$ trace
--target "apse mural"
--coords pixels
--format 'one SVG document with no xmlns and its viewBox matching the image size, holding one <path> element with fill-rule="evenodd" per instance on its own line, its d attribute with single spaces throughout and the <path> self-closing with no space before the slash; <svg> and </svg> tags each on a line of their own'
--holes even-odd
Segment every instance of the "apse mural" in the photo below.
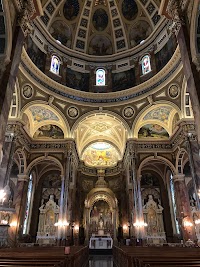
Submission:
<svg viewBox="0 0 200 267">
<path fill-rule="evenodd" d="M 150 35 L 152 31 L 150 26 L 148 22 L 144 21 L 137 21 L 130 30 L 129 37 L 130 41 L 130 45 L 131 47 L 135 47 L 136 45 L 140 44 L 140 42 L 144 40 Z"/>
<path fill-rule="evenodd" d="M 70 20 L 70 21 L 76 18 L 79 12 L 79 4 L 78 0 L 67 0 L 64 5 L 63 10 L 64 17 L 68 20 Z"/>
<path fill-rule="evenodd" d="M 133 0 L 124 0 L 122 4 L 122 12 L 124 16 L 127 20 L 132 20 L 136 18 L 138 13 L 138 8 L 136 2 Z"/>
<path fill-rule="evenodd" d="M 161 126 L 157 124 L 148 124 L 140 128 L 140 129 L 138 133 L 138 138 L 149 138 L 164 139 L 168 139 L 169 137 L 169 135 L 167 131 Z"/>
<path fill-rule="evenodd" d="M 93 23 L 94 28 L 98 31 L 104 31 L 108 24 L 108 16 L 105 10 L 103 9 L 97 9 L 94 13 L 92 21 Z"/>
<path fill-rule="evenodd" d="M 58 20 L 53 23 L 50 28 L 50 32 L 53 38 L 60 42 L 67 47 L 71 48 L 71 31 L 68 25 L 62 21 L 60 20 Z"/>
<path fill-rule="evenodd" d="M 38 128 L 34 134 L 33 138 L 38 139 L 63 139 L 64 137 L 63 131 L 57 126 L 55 125 L 50 124 L 42 126 L 39 129 Z"/>
<path fill-rule="evenodd" d="M 103 142 L 96 142 L 86 148 L 83 154 L 82 159 L 85 163 L 86 165 L 91 166 L 114 166 L 116 165 L 118 160 L 119 160 L 119 154 L 116 149 L 111 145 L 109 143 Z"/>
<path fill-rule="evenodd" d="M 89 54 L 93 55 L 97 55 L 100 56 L 112 54 L 113 51 L 111 41 L 106 37 L 100 35 L 96 35 L 91 41 L 89 45 Z"/>
<path fill-rule="evenodd" d="M 135 70 L 133 69 L 123 72 L 117 73 L 113 73 L 112 76 L 112 86 L 113 84 L 112 90 L 114 91 L 118 91 L 130 88 L 134 86 L 135 86 Z"/>
<path fill-rule="evenodd" d="M 33 118 L 34 121 L 39 122 L 46 120 L 52 120 L 59 121 L 59 118 L 50 110 L 40 106 L 32 106 L 34 107 L 30 107 L 29 110 L 31 111 Z"/>
<path fill-rule="evenodd" d="M 168 106 L 164 107 L 159 107 L 154 109 L 150 111 L 145 115 L 143 119 L 144 121 L 147 120 L 157 120 L 161 121 L 167 125 L 168 125 L 169 116 L 171 111 L 172 111 L 173 108 L 171 107 L 167 107 Z"/>
</svg>

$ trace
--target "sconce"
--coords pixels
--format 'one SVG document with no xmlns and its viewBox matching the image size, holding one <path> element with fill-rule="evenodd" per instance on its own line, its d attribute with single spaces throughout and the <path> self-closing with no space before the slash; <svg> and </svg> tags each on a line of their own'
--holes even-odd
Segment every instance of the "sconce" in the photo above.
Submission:
<svg viewBox="0 0 200 267">
<path fill-rule="evenodd" d="M 192 227 L 193 225 L 193 223 L 189 222 L 191 221 L 186 220 L 184 221 L 183 222 L 184 227 Z"/>
<path fill-rule="evenodd" d="M 198 220 L 195 220 L 195 224 L 197 225 L 200 224 L 200 219 L 196 219 Z"/>
<path fill-rule="evenodd" d="M 123 231 L 126 235 L 128 232 L 128 226 L 129 225 L 125 224 L 123 226 Z"/>
<path fill-rule="evenodd" d="M 75 234 L 78 234 L 79 230 L 79 225 L 76 224 L 74 227 L 74 230 Z"/>
<path fill-rule="evenodd" d="M 13 221 L 10 223 L 10 227 L 17 227 L 17 221 Z"/>
</svg>

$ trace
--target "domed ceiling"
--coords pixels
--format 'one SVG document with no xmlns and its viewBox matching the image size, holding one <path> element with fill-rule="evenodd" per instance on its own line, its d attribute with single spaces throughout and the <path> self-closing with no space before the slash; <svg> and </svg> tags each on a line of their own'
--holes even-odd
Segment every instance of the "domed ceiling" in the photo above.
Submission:
<svg viewBox="0 0 200 267">
<path fill-rule="evenodd" d="M 62 45 L 75 50 L 92 55 L 103 56 L 121 52 L 136 46 L 145 40 L 152 32 L 160 20 L 160 16 L 158 15 L 159 1 L 151 0 L 83 0 L 44 0 L 43 5 L 44 15 L 41 19 L 54 39 L 58 41 Z"/>
</svg>

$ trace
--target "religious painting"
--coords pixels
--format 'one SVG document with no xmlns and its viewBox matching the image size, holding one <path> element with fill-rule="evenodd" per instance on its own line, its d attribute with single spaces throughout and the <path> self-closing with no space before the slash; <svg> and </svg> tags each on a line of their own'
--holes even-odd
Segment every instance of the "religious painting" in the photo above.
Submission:
<svg viewBox="0 0 200 267">
<path fill-rule="evenodd" d="M 169 40 L 159 52 L 155 54 L 156 64 L 157 71 L 160 71 L 168 62 L 171 58 L 174 53 L 177 46 L 177 42 L 176 41 L 172 36 Z"/>
<path fill-rule="evenodd" d="M 131 28 L 129 32 L 130 46 L 133 47 L 134 47 L 139 44 L 143 41 L 150 35 L 152 31 L 150 26 L 148 22 L 141 20 L 143 21 L 137 21 Z"/>
<path fill-rule="evenodd" d="M 46 58 L 46 54 L 39 49 L 36 44 L 32 41 L 31 37 L 28 37 L 27 40 L 27 53 L 30 58 L 35 65 L 43 72 L 45 71 Z"/>
<path fill-rule="evenodd" d="M 151 71 L 151 67 L 150 56 L 148 55 L 146 55 L 142 58 L 141 63 L 142 71 L 142 75 L 144 75 L 150 72 Z"/>
<path fill-rule="evenodd" d="M 94 13 L 92 21 L 93 23 L 94 28 L 98 31 L 104 31 L 108 24 L 108 16 L 105 10 L 100 8 L 101 9 L 97 9 Z"/>
<path fill-rule="evenodd" d="M 75 19 L 77 16 L 79 12 L 79 4 L 78 0 L 66 0 L 66 1 L 63 8 L 63 13 L 65 18 L 70 21 Z"/>
<path fill-rule="evenodd" d="M 110 208 L 107 202 L 103 201 L 104 200 L 100 200 L 96 202 L 95 203 L 92 208 L 90 214 L 90 223 L 96 225 L 97 228 L 100 229 L 104 229 L 109 227 L 112 223 L 112 213 Z"/>
<path fill-rule="evenodd" d="M 96 55 L 100 56 L 112 54 L 113 52 L 112 46 L 111 42 L 107 37 L 99 35 L 96 35 L 91 41 L 89 45 L 89 49 L 88 53 L 92 55 Z"/>
<path fill-rule="evenodd" d="M 57 75 L 59 75 L 60 65 L 60 59 L 56 56 L 52 56 L 50 70 L 51 72 Z"/>
<path fill-rule="evenodd" d="M 169 135 L 167 131 L 161 126 L 157 124 L 148 124 L 140 128 L 140 129 L 138 133 L 138 138 L 147 138 L 164 139 L 168 139 L 169 137 Z"/>
<path fill-rule="evenodd" d="M 33 136 L 34 139 L 63 139 L 64 137 L 63 131 L 57 126 L 55 125 L 49 124 L 47 125 L 42 126 L 38 129 L 37 129 Z"/>
<path fill-rule="evenodd" d="M 51 25 L 50 29 L 50 33 L 55 40 L 56 40 L 67 47 L 71 48 L 71 31 L 69 27 L 64 21 L 58 20 Z"/>
<path fill-rule="evenodd" d="M 137 16 L 138 12 L 138 8 L 136 2 L 133 0 L 124 0 L 122 4 L 122 12 L 124 17 L 128 20 L 134 20 Z"/>
<path fill-rule="evenodd" d="M 66 73 L 66 86 L 70 87 L 71 88 L 79 90 L 88 92 L 89 90 L 89 74 L 85 73 L 81 73 L 73 70 L 69 68 L 67 68 Z"/>
<path fill-rule="evenodd" d="M 103 69 L 97 69 L 96 74 L 96 85 L 99 86 L 105 86 L 105 70 Z"/>
<path fill-rule="evenodd" d="M 108 167 L 114 166 L 116 165 L 119 159 L 119 154 L 115 147 L 105 142 L 97 142 L 95 143 L 94 143 L 85 149 L 84 153 L 83 151 L 82 159 L 85 163 L 86 165 L 91 166 L 110 166 Z"/>
<path fill-rule="evenodd" d="M 157 120 L 161 121 L 167 125 L 168 125 L 169 116 L 171 111 L 172 111 L 172 107 L 166 106 L 161 106 L 163 107 L 159 107 L 154 109 L 150 111 L 145 115 L 143 119 L 144 121 L 147 120 Z"/>
<path fill-rule="evenodd" d="M 123 72 L 117 73 L 113 73 L 112 76 L 112 90 L 114 91 L 118 91 L 127 89 L 135 86 L 136 82 L 135 77 L 135 72 L 134 67 L 133 69 Z"/>
<path fill-rule="evenodd" d="M 52 120 L 59 121 L 59 119 L 56 114 L 55 115 L 52 111 L 41 106 L 33 106 L 28 109 L 31 111 L 33 118 L 34 121 L 39 122 L 46 120 Z"/>
</svg>

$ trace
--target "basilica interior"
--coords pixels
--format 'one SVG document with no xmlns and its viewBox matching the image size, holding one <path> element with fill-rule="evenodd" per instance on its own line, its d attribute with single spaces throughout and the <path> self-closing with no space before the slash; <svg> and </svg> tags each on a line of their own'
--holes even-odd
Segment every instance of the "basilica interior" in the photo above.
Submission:
<svg viewBox="0 0 200 267">
<path fill-rule="evenodd" d="M 0 183 L 0 247 L 36 244 L 43 246 L 66 245 L 66 241 L 73 245 L 88 245 L 91 237 L 98 236 L 109 236 L 114 243 L 127 242 L 152 246 L 167 244 L 200 244 L 200 216 L 199 212 L 200 182 L 200 160 L 199 156 L 200 130 L 199 82 L 200 58 L 200 0 L 54 0 L 0 0 Z"/>
</svg>

